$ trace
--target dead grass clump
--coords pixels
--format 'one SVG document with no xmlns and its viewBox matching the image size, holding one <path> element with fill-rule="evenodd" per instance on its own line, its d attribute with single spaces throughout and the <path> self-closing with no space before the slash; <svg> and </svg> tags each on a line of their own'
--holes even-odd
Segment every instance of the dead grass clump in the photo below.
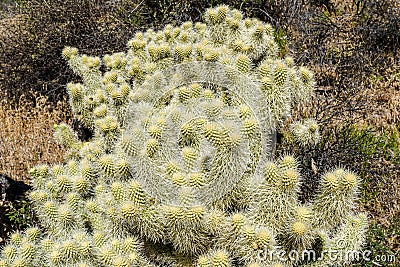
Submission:
<svg viewBox="0 0 400 267">
<path fill-rule="evenodd" d="M 50 105 L 46 97 L 37 97 L 35 103 L 29 102 L 23 95 L 17 103 L 11 103 L 6 99 L 0 100 L 0 173 L 6 174 L 14 179 L 29 182 L 28 173 L 28 169 L 37 164 L 48 163 L 61 162 L 65 152 L 63 148 L 58 145 L 53 138 L 53 125 L 57 123 L 69 121 L 70 112 L 66 101 L 58 102 L 56 107 Z"/>
</svg>

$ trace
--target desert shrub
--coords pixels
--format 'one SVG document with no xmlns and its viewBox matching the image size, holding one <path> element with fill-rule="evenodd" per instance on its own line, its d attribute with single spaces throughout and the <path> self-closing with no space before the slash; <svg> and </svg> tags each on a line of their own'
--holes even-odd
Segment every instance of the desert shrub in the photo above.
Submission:
<svg viewBox="0 0 400 267">
<path fill-rule="evenodd" d="M 10 234 L 16 231 L 22 231 L 26 229 L 26 228 L 35 224 L 34 213 L 30 202 L 26 200 L 16 200 L 12 201 L 1 201 L 0 204 L 0 246 L 4 246 Z"/>
<path fill-rule="evenodd" d="M 39 164 L 45 162 L 57 162 L 63 159 L 64 150 L 51 138 L 53 131 L 53 125 L 63 121 L 72 122 L 68 112 L 69 108 L 64 102 L 60 102 L 55 106 L 43 96 L 39 96 L 34 99 L 36 103 L 32 103 L 31 100 L 21 96 L 18 102 L 11 103 L 8 99 L 4 99 L 0 100 L 0 166 L 1 172 L 16 180 L 29 182 L 27 170 L 34 164 Z"/>
<path fill-rule="evenodd" d="M 66 45 L 74 46 L 89 54 L 105 54 L 124 50 L 126 42 L 135 30 L 150 27 L 157 29 L 162 25 L 169 23 L 175 24 L 190 20 L 195 22 L 201 20 L 202 12 L 208 7 L 222 3 L 222 1 L 139 1 L 73 0 L 63 1 L 19 0 L 2 3 L 2 9 L 0 13 L 0 46 L 2 50 L 0 78 L 1 93 L 9 98 L 17 99 L 20 95 L 33 91 L 45 94 L 56 101 L 61 100 L 66 94 L 64 85 L 74 77 L 72 72 L 63 63 L 60 55 L 62 48 Z M 271 22 L 272 16 L 283 14 L 282 20 L 286 19 L 284 10 L 293 13 L 299 7 L 291 6 L 287 7 L 282 2 L 276 3 L 272 1 L 265 7 L 261 1 L 230 1 L 230 5 L 242 9 L 247 15 L 259 17 L 276 27 L 280 24 L 275 20 Z M 282 49 L 287 49 L 286 44 L 282 44 Z"/>
<path fill-rule="evenodd" d="M 104 53 L 116 51 L 123 49 L 128 38 L 134 30 L 134 26 L 125 23 L 115 16 L 114 6 L 109 1 L 87 1 L 83 0 L 65 1 L 17 1 L 17 5 L 6 13 L 2 13 L 3 17 L 0 23 L 1 32 L 0 45 L 2 50 L 0 80 L 2 91 L 7 93 L 7 97 L 12 98 L 31 91 L 40 92 L 50 97 L 55 103 L 65 96 L 65 83 L 74 77 L 72 72 L 66 67 L 59 55 L 66 44 L 75 46 L 89 53 Z"/>
</svg>

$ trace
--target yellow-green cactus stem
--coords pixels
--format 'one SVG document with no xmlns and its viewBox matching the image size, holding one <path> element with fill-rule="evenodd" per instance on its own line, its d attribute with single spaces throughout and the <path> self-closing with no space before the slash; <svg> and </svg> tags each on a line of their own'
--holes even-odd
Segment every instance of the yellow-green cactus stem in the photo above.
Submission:
<svg viewBox="0 0 400 267">
<path fill-rule="evenodd" d="M 126 253 L 132 253 L 136 252 L 139 248 L 140 246 L 139 241 L 135 238 L 131 237 L 127 237 L 123 242 L 123 248 Z"/>
<path fill-rule="evenodd" d="M 21 243 L 23 238 L 23 237 L 21 233 L 18 232 L 12 233 L 10 237 L 10 240 L 12 244 L 17 246 L 22 244 Z"/>
<path fill-rule="evenodd" d="M 197 261 L 197 265 L 200 267 L 209 267 L 213 266 L 211 264 L 211 260 L 206 256 L 203 255 L 199 257 Z"/>
<path fill-rule="evenodd" d="M 172 175 L 172 183 L 179 186 L 183 186 L 186 185 L 187 182 L 184 174 L 180 172 L 177 172 Z"/>
<path fill-rule="evenodd" d="M 68 171 L 71 175 L 75 175 L 77 174 L 79 170 L 79 166 L 78 162 L 74 160 L 70 160 L 69 162 L 68 160 L 67 167 Z"/>
<path fill-rule="evenodd" d="M 3 249 L 3 254 L 6 259 L 12 261 L 17 255 L 17 250 L 16 246 L 12 245 L 6 245 Z"/>
<path fill-rule="evenodd" d="M 262 230 L 258 232 L 256 236 L 257 247 L 260 249 L 262 249 L 268 247 L 270 247 L 269 246 L 271 242 L 271 234 L 266 230 Z"/>
<path fill-rule="evenodd" d="M 246 218 L 243 214 L 237 213 L 233 215 L 232 214 L 231 221 L 231 226 L 234 231 L 240 231 L 243 226 L 244 226 L 246 222 Z"/>
<path fill-rule="evenodd" d="M 122 201 L 125 197 L 125 186 L 123 183 L 119 182 L 113 182 L 110 187 L 110 190 L 113 197 L 116 201 Z"/>
<path fill-rule="evenodd" d="M 120 178 L 126 178 L 130 176 L 130 169 L 128 161 L 124 159 L 121 159 L 117 161 L 115 165 L 116 171 L 116 172 Z"/>
<path fill-rule="evenodd" d="M 110 177 L 113 177 L 115 174 L 115 166 L 113 157 L 110 155 L 106 154 L 99 158 L 98 163 L 101 170 L 102 170 L 104 174 Z"/>
<path fill-rule="evenodd" d="M 147 201 L 147 198 L 145 193 L 143 189 L 141 184 L 137 181 L 136 180 L 132 180 L 129 184 L 128 187 L 128 191 L 127 189 L 129 199 L 138 206 L 144 205 Z"/>
<path fill-rule="evenodd" d="M 56 204 L 52 201 L 48 201 L 43 205 L 44 213 L 51 221 L 55 222 L 57 220 L 58 216 L 58 210 Z"/>
<path fill-rule="evenodd" d="M 133 202 L 128 201 L 124 201 L 126 202 L 122 203 L 120 210 L 122 217 L 129 221 L 130 221 L 134 220 L 138 213 L 138 209 L 136 207 Z"/>
<path fill-rule="evenodd" d="M 240 72 L 247 73 L 250 69 L 250 65 L 251 61 L 249 57 L 247 55 L 241 54 L 243 55 L 239 55 L 237 59 L 237 67 Z"/>
<path fill-rule="evenodd" d="M 61 226 L 67 229 L 71 227 L 75 222 L 74 213 L 67 205 L 60 205 L 58 209 L 58 219 L 61 224 Z"/>
<path fill-rule="evenodd" d="M 299 175 L 295 170 L 289 169 L 283 172 L 281 180 L 281 186 L 284 188 L 294 188 L 298 182 L 299 176 Z"/>
<path fill-rule="evenodd" d="M 62 176 L 58 176 L 56 180 L 58 191 L 62 193 L 66 193 L 72 190 L 72 182 L 70 177 L 66 175 L 60 175 Z"/>
<path fill-rule="evenodd" d="M 249 118 L 249 119 L 244 120 L 242 126 L 242 131 L 245 135 L 246 136 L 250 138 L 250 137 L 254 136 L 254 134 L 258 131 L 259 127 L 258 122 L 257 120 L 253 118 Z"/>
<path fill-rule="evenodd" d="M 283 86 L 285 83 L 287 79 L 287 69 L 286 65 L 282 63 L 278 63 L 276 66 L 273 75 L 274 73 L 274 80 L 275 84 L 279 86 Z"/>
<path fill-rule="evenodd" d="M 219 267 L 226 267 L 231 266 L 229 256 L 227 252 L 220 250 L 215 252 L 212 258 L 212 266 Z"/>
<path fill-rule="evenodd" d="M 189 176 L 188 181 L 189 185 L 195 188 L 202 188 L 200 187 L 204 186 L 205 182 L 203 174 L 200 172 L 193 172 L 195 173 L 190 173 Z"/>
<path fill-rule="evenodd" d="M 265 181 L 269 182 L 268 183 L 276 185 L 278 181 L 280 176 L 280 172 L 279 168 L 275 163 L 271 162 L 267 162 L 264 167 L 263 169 L 263 173 Z"/>
<path fill-rule="evenodd" d="M 285 155 L 285 156 L 281 158 L 279 165 L 279 168 L 283 170 L 293 169 L 296 170 L 298 164 L 296 160 L 293 156 L 289 155 Z"/>
<path fill-rule="evenodd" d="M 93 233 L 93 239 L 95 246 L 100 247 L 107 241 L 105 233 L 98 231 L 97 231 Z"/>
<path fill-rule="evenodd" d="M 356 175 L 350 172 L 346 172 L 341 178 L 339 182 L 340 184 L 339 183 L 340 188 L 344 190 L 349 191 L 357 187 L 358 183 L 358 179 Z"/>
<path fill-rule="evenodd" d="M 159 147 L 159 141 L 158 143 L 157 139 L 152 138 L 152 139 L 147 140 L 146 145 L 146 152 L 148 156 L 150 158 L 154 156 L 157 151 Z"/>
</svg>

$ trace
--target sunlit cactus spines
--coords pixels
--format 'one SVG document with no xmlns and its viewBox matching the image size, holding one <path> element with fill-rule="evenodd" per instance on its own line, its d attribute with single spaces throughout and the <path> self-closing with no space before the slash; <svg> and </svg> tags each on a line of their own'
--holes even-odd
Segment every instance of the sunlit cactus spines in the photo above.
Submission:
<svg viewBox="0 0 400 267">
<path fill-rule="evenodd" d="M 168 25 L 157 31 L 150 29 L 144 32 L 137 32 L 127 45 L 127 51 L 98 57 L 80 54 L 76 48 L 66 47 L 61 53 L 75 73 L 82 77 L 81 83 L 69 83 L 66 87 L 74 116 L 95 133 L 89 141 L 81 142 L 70 126 L 63 123 L 55 126 L 55 139 L 68 150 L 64 162 L 52 166 L 40 165 L 30 169 L 33 188 L 29 194 L 41 227 L 32 227 L 21 233 L 15 233 L 1 251 L 0 266 L 97 266 L 198 266 L 202 267 L 275 266 L 301 266 L 313 263 L 290 259 L 287 255 L 281 259 L 265 257 L 272 250 L 294 251 L 301 256 L 303 250 L 315 249 L 318 240 L 322 240 L 323 248 L 361 249 L 365 238 L 367 215 L 357 213 L 357 197 L 360 178 L 349 170 L 337 169 L 322 175 L 319 190 L 309 203 L 299 202 L 303 180 L 297 157 L 287 154 L 274 161 L 274 130 L 284 126 L 294 105 L 307 102 L 315 84 L 312 72 L 305 67 L 296 67 L 292 57 L 281 58 L 272 26 L 256 19 L 245 18 L 241 12 L 223 5 L 205 11 L 203 23 L 186 22 L 179 26 Z M 294 124 L 291 129 L 295 139 L 302 145 L 315 145 L 320 138 L 315 120 L 307 120 L 300 124 Z M 338 240 L 345 240 L 347 246 L 337 247 Z M 327 259 L 324 266 L 331 264 Z"/>
<path fill-rule="evenodd" d="M 297 122 L 291 125 L 291 131 L 294 137 L 294 140 L 300 144 L 304 146 L 311 145 L 315 145 L 319 142 L 321 137 L 319 132 L 319 128 L 317 122 L 313 119 L 308 119 L 303 122 Z"/>
</svg>

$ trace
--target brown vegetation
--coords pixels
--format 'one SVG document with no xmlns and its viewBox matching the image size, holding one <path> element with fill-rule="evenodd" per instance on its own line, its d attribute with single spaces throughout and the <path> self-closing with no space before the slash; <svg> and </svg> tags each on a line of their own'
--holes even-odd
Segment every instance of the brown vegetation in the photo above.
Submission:
<svg viewBox="0 0 400 267">
<path fill-rule="evenodd" d="M 35 99 L 35 103 L 28 101 L 22 95 L 17 103 L 11 103 L 6 99 L 0 100 L 0 172 L 9 176 L 16 180 L 22 180 L 29 183 L 28 170 L 36 164 L 62 162 L 65 151 L 57 144 L 53 138 L 53 125 L 57 123 L 68 121 L 69 108 L 65 102 L 59 102 L 54 109 L 48 102 L 46 97 L 40 96 Z"/>
</svg>

